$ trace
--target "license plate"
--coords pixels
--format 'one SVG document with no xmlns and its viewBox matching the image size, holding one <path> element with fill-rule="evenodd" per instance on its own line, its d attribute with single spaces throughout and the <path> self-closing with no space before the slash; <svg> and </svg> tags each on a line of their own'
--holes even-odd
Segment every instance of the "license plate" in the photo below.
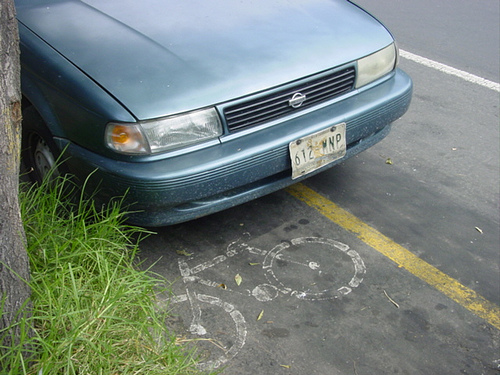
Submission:
<svg viewBox="0 0 500 375">
<path fill-rule="evenodd" d="M 328 164 L 345 156 L 346 152 L 346 124 L 342 123 L 337 125 L 294 141 L 289 144 L 290 155 L 292 167 L 292 179 L 306 175 Z"/>
</svg>

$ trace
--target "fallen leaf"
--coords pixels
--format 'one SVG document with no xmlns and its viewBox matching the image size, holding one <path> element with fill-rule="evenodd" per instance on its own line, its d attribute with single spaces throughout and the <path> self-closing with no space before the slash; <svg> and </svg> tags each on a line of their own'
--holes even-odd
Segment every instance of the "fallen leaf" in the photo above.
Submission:
<svg viewBox="0 0 500 375">
<path fill-rule="evenodd" d="M 262 310 L 259 314 L 257 318 L 257 321 L 261 320 L 264 314 L 264 310 Z"/>
<path fill-rule="evenodd" d="M 390 165 L 394 164 L 393 163 L 391 159 L 392 158 L 388 158 L 387 157 L 386 164 Z"/>
<path fill-rule="evenodd" d="M 260 263 L 249 263 L 250 266 L 255 266 L 260 265 Z"/>
<path fill-rule="evenodd" d="M 290 369 L 292 367 L 289 365 L 279 365 L 284 368 Z"/>
<path fill-rule="evenodd" d="M 242 282 L 242 276 L 241 278 L 240 274 L 237 274 L 234 279 L 235 279 L 236 284 L 237 284 L 239 287 Z"/>
<path fill-rule="evenodd" d="M 187 252 L 184 250 L 176 250 L 176 252 L 178 255 L 187 256 L 187 257 L 192 256 L 192 254 Z"/>
<path fill-rule="evenodd" d="M 227 289 L 227 286 L 226 285 L 222 283 L 223 284 L 220 284 L 217 286 L 225 290 Z"/>
</svg>

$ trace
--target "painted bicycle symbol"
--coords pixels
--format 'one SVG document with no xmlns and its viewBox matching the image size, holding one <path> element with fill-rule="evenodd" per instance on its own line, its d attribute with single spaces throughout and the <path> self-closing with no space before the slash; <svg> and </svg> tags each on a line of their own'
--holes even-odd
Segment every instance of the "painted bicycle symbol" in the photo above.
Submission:
<svg viewBox="0 0 500 375">
<path fill-rule="evenodd" d="M 247 324 L 243 315 L 234 305 L 223 301 L 219 297 L 198 293 L 192 288 L 192 284 L 200 284 L 208 287 L 219 288 L 223 286 L 226 292 L 234 292 L 252 297 L 261 302 L 269 302 L 282 295 L 293 296 L 301 300 L 315 301 L 320 300 L 335 299 L 348 294 L 362 282 L 366 269 L 363 261 L 357 252 L 345 244 L 335 240 L 317 237 L 302 237 L 283 242 L 268 251 L 254 247 L 240 239 L 228 245 L 225 254 L 193 266 L 194 258 L 179 259 L 178 264 L 182 279 L 185 285 L 186 293 L 172 298 L 171 302 L 175 303 L 188 302 L 191 315 L 186 322 L 192 335 L 208 339 L 215 334 L 208 331 L 206 322 L 226 314 L 230 316 L 232 337 L 228 339 L 226 335 L 225 345 L 217 345 L 220 352 L 200 364 L 203 369 L 212 369 L 220 367 L 236 355 L 245 344 L 247 332 Z M 259 264 L 267 281 L 251 289 L 231 288 L 222 280 L 212 280 L 202 277 L 203 274 L 231 258 L 243 254 L 252 259 L 263 259 Z"/>
</svg>

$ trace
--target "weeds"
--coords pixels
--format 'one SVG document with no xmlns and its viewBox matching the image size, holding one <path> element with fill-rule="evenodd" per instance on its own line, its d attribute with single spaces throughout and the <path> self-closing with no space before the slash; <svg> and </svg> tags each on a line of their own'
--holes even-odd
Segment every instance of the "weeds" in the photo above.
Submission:
<svg viewBox="0 0 500 375">
<path fill-rule="evenodd" d="M 135 262 L 139 239 L 148 233 L 142 229 L 125 225 L 120 200 L 98 210 L 91 199 L 68 199 L 74 192 L 68 179 L 61 179 L 51 186 L 23 186 L 20 196 L 21 210 L 28 243 L 27 248 L 30 260 L 32 297 L 32 315 L 19 321 L 21 334 L 20 343 L 14 347 L 5 347 L 0 341 L 0 370 L 10 374 L 192 374 L 196 373 L 192 356 L 176 343 L 174 335 L 167 332 L 164 322 L 166 316 L 156 308 L 155 294 L 167 285 L 165 280 L 146 271 L 139 270 Z M 29 363 L 22 357 L 27 351 L 30 355 Z M 34 328 L 29 335 L 29 327 Z"/>
</svg>

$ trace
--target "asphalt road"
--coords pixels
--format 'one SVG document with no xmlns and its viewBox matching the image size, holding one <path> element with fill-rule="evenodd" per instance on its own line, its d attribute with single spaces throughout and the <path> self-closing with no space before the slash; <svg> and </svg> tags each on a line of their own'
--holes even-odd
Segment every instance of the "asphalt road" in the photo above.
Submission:
<svg viewBox="0 0 500 375">
<path fill-rule="evenodd" d="M 326 206 L 316 207 L 287 189 L 247 204 L 189 223 L 161 229 L 141 244 L 143 263 L 173 282 L 174 298 L 165 298 L 165 305 L 176 313 L 166 324 L 196 347 L 206 367 L 216 365 L 228 374 L 500 374 L 499 319 L 500 292 L 499 173 L 499 92 L 402 57 L 400 65 L 415 80 L 414 98 L 409 112 L 394 124 L 391 134 L 380 144 L 331 170 L 307 180 L 299 189 L 333 203 L 335 213 L 348 211 L 345 221 L 324 213 Z M 394 33 L 401 49 L 494 82 L 499 82 L 499 5 L 497 1 L 416 1 L 362 0 L 357 2 L 376 14 Z M 460 297 L 470 292 L 486 303 L 477 308 Z M 390 258 L 392 250 L 405 258 L 399 262 Z M 435 268 L 438 276 L 427 276 Z"/>
</svg>

